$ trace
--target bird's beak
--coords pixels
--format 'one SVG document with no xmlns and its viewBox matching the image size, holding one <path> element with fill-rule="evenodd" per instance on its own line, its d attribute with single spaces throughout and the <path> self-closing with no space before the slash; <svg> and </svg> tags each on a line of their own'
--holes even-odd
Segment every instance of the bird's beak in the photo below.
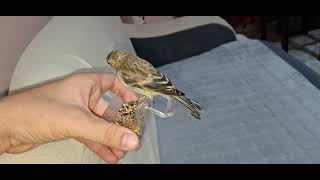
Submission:
<svg viewBox="0 0 320 180">
<path fill-rule="evenodd" d="M 111 59 L 107 58 L 107 64 L 111 65 L 110 60 Z"/>
<path fill-rule="evenodd" d="M 110 59 L 110 58 L 112 54 L 112 52 L 110 52 L 107 56 L 107 58 L 106 59 L 108 64 L 110 64 L 110 61 L 109 63 Z"/>
</svg>

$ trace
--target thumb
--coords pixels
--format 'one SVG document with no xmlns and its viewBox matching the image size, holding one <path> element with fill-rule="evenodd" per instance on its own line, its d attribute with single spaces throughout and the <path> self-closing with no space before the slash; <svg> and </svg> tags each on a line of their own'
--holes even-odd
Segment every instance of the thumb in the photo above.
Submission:
<svg viewBox="0 0 320 180">
<path fill-rule="evenodd" d="M 126 128 L 107 121 L 102 119 L 98 117 L 93 114 L 88 114 L 87 117 L 82 120 L 77 121 L 77 125 L 73 127 L 72 133 L 74 137 L 79 138 L 87 139 L 106 146 L 115 148 L 123 150 L 134 150 L 139 148 L 139 139 L 137 135 L 132 131 Z"/>
</svg>

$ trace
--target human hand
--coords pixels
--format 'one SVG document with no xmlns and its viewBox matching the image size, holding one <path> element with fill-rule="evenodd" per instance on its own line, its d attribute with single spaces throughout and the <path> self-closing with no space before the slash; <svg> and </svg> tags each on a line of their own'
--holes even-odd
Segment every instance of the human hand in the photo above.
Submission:
<svg viewBox="0 0 320 180">
<path fill-rule="evenodd" d="M 101 96 L 107 91 L 112 91 L 127 101 L 137 100 L 137 96 L 120 83 L 116 76 L 110 73 L 80 73 L 66 78 L 42 85 L 1 99 L 0 102 L 0 154 L 4 152 L 11 153 L 21 153 L 29 150 L 46 143 L 73 138 L 84 144 L 108 163 L 114 163 L 123 158 L 127 150 L 137 150 L 140 146 L 139 140 L 135 133 L 128 129 L 102 119 L 101 117 L 107 108 L 108 104 Z"/>
</svg>

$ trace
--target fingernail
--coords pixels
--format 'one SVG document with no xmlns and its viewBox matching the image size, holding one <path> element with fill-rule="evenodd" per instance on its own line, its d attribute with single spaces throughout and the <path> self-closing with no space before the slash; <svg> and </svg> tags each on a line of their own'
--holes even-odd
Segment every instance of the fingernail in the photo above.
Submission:
<svg viewBox="0 0 320 180">
<path fill-rule="evenodd" d="M 135 135 L 131 134 L 124 134 L 124 135 L 122 139 L 122 146 L 128 150 L 134 149 L 136 148 L 138 144 L 138 140 Z"/>
</svg>

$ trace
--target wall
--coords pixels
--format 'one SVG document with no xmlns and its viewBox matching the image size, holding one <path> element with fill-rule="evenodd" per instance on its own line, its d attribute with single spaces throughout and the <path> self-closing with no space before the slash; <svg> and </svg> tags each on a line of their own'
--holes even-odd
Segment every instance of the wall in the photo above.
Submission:
<svg viewBox="0 0 320 180">
<path fill-rule="evenodd" d="M 145 21 L 146 23 L 161 22 L 171 20 L 175 18 L 175 16 L 145 16 Z"/>
<path fill-rule="evenodd" d="M 153 23 L 166 21 L 174 19 L 177 16 L 144 16 L 144 20 L 143 21 L 142 17 L 136 16 L 121 16 L 122 22 L 130 24 L 137 23 L 135 24 L 149 23 Z"/>
<path fill-rule="evenodd" d="M 48 16 L 0 16 L 0 97 L 6 94 L 9 84 L 11 76 L 14 70 L 14 68 L 19 58 L 25 49 L 35 36 L 41 29 L 52 17 Z"/>
</svg>

